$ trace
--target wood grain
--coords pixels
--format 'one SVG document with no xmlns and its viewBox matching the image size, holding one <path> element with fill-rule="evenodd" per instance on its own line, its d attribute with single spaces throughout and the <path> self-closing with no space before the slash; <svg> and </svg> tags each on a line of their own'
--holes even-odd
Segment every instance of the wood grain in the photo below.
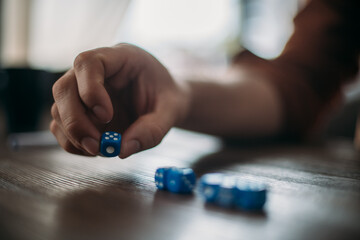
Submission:
<svg viewBox="0 0 360 240">
<path fill-rule="evenodd" d="M 59 148 L 45 149 L 29 149 L 18 152 L 10 152 L 2 145 L 0 156 L 0 239 L 195 239 L 360 239 L 360 159 L 351 142 L 346 140 L 329 140 L 323 144 L 311 145 L 281 145 L 223 147 L 219 139 L 208 136 L 174 129 L 166 138 L 160 146 L 124 160 L 116 159 L 82 157 L 69 154 Z M 178 195 L 156 190 L 153 179 L 155 169 L 162 166 L 192 167 L 198 176 L 210 172 L 221 172 L 233 174 L 257 181 L 265 181 L 269 186 L 268 200 L 263 211 L 255 213 L 226 209 L 204 204 L 197 191 L 188 196 Z"/>
</svg>

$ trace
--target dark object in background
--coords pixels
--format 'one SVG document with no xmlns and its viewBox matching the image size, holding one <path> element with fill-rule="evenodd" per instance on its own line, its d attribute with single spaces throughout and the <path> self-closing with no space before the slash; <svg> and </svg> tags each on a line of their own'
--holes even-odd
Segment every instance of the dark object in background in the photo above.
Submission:
<svg viewBox="0 0 360 240">
<path fill-rule="evenodd" d="M 6 116 L 7 128 L 7 133 L 26 132 L 39 130 L 39 125 L 45 106 L 49 106 L 52 102 L 52 98 L 51 89 L 53 84 L 60 75 L 57 73 L 50 73 L 45 71 L 26 68 L 9 68 L 1 71 L 0 80 L 0 86 L 3 86 L 0 90 L 1 100 L 3 102 L 4 110 Z"/>
<path fill-rule="evenodd" d="M 28 69 L 14 69 L 6 69 L 7 84 L 5 88 L 3 99 L 7 122 L 8 132 L 24 132 L 37 130 L 38 125 L 43 105 L 43 97 L 41 88 L 40 77 L 43 71 Z"/>
</svg>

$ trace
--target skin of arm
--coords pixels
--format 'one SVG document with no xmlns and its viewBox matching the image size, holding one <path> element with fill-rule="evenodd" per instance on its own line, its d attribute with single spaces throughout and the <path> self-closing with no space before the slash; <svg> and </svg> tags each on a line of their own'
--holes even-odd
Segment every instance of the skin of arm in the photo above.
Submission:
<svg viewBox="0 0 360 240">
<path fill-rule="evenodd" d="M 267 77 L 255 71 L 248 71 L 245 69 L 233 69 L 230 82 L 223 79 L 208 82 L 202 81 L 187 81 L 189 94 L 189 105 L 187 114 L 182 122 L 177 126 L 187 129 L 215 135 L 223 137 L 240 138 L 258 138 L 276 136 L 281 130 L 283 120 L 282 105 L 276 89 L 266 81 L 262 81 Z"/>
</svg>

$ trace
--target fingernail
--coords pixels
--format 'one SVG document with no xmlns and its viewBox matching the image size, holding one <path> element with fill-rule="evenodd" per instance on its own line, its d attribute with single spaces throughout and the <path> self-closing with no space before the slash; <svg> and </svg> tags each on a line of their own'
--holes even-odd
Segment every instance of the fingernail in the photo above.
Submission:
<svg viewBox="0 0 360 240">
<path fill-rule="evenodd" d="M 102 122 L 106 123 L 110 122 L 111 119 L 108 118 L 108 115 L 105 109 L 102 107 L 98 105 L 97 105 L 92 108 L 94 109 L 92 109 L 96 117 Z"/>
<path fill-rule="evenodd" d="M 139 141 L 135 140 L 131 140 L 126 144 L 125 149 L 125 154 L 126 152 L 128 157 L 129 156 L 140 151 L 140 145 Z"/>
<path fill-rule="evenodd" d="M 88 137 L 86 137 L 81 140 L 81 144 L 85 149 L 87 151 L 91 154 L 96 155 L 98 154 L 99 144 L 95 139 Z"/>
</svg>

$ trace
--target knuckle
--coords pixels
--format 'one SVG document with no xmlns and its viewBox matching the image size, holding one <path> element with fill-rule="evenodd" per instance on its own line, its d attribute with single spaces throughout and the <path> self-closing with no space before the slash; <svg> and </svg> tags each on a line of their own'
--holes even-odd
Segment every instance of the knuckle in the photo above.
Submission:
<svg viewBox="0 0 360 240">
<path fill-rule="evenodd" d="M 67 117 L 69 118 L 64 119 L 63 124 L 64 128 L 69 134 L 73 136 L 77 134 L 77 133 L 81 127 L 81 123 L 75 119 L 71 117 Z"/>
<path fill-rule="evenodd" d="M 55 101 L 61 99 L 63 97 L 66 90 L 66 87 L 62 80 L 60 79 L 54 83 L 52 87 L 52 91 L 53 95 Z"/>
<path fill-rule="evenodd" d="M 125 50 L 130 51 L 138 51 L 142 50 L 141 48 L 129 43 L 120 43 L 119 46 Z"/>
<path fill-rule="evenodd" d="M 121 49 L 122 53 L 126 55 L 130 55 L 134 57 L 134 56 L 141 55 L 142 55 L 143 51 L 142 49 L 134 45 L 127 43 L 121 43 L 116 46 L 120 49 Z"/>
<path fill-rule="evenodd" d="M 86 51 L 84 52 L 83 52 L 77 55 L 74 61 L 74 66 L 81 66 L 84 62 L 88 61 L 91 56 L 92 55 L 90 51 Z"/>
<path fill-rule="evenodd" d="M 89 64 L 90 63 L 96 59 L 97 55 L 95 51 L 96 50 L 90 50 L 81 53 L 77 55 L 74 61 L 74 68 L 78 70 L 86 69 Z"/>
<path fill-rule="evenodd" d="M 57 125 L 55 121 L 53 119 L 50 124 L 50 127 L 49 128 L 53 135 L 57 134 L 56 133 Z"/>
<path fill-rule="evenodd" d="M 51 114 L 53 118 L 54 119 L 58 119 L 59 118 L 59 114 L 56 104 L 53 104 L 51 108 Z"/>
<path fill-rule="evenodd" d="M 90 104 L 95 101 L 94 96 L 96 96 L 98 89 L 93 89 L 90 87 L 86 87 L 88 88 L 84 88 L 84 90 L 81 90 L 79 94 L 80 94 L 80 96 L 84 103 L 88 105 L 88 104 L 92 105 Z M 91 107 L 90 105 L 89 107 Z"/>
<path fill-rule="evenodd" d="M 126 48 L 124 49 L 128 48 L 132 48 L 135 46 L 129 43 L 125 43 L 123 42 L 124 43 L 119 43 L 115 46 L 118 48 L 124 48 L 122 49 Z"/>
</svg>

